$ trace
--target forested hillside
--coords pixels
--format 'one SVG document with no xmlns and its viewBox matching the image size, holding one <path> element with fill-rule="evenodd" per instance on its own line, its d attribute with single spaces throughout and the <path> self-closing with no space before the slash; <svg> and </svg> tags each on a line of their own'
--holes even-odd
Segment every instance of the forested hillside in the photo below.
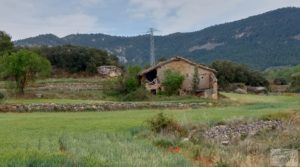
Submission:
<svg viewBox="0 0 300 167">
<path fill-rule="evenodd" d="M 163 57 L 167 58 L 176 55 L 181 55 L 185 57 L 206 64 L 218 59 L 231 60 L 240 63 L 246 64 L 254 68 L 261 69 L 265 69 L 269 67 L 293 65 L 300 64 L 300 8 L 283 8 L 238 21 L 214 26 L 196 32 L 186 33 L 177 33 L 164 36 L 156 36 L 155 38 L 157 59 Z M 149 64 L 149 36 L 123 37 L 112 36 L 101 34 L 77 34 L 71 35 L 61 38 L 48 34 L 22 40 L 15 41 L 16 46 L 42 46 L 40 45 L 55 46 L 64 44 L 68 44 L 106 49 L 119 57 L 119 59 L 125 63 L 134 64 Z"/>
</svg>

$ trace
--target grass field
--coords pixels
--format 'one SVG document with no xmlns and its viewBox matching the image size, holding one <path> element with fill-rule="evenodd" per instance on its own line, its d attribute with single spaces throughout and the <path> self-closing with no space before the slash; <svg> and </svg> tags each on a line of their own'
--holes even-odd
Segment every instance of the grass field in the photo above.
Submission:
<svg viewBox="0 0 300 167">
<path fill-rule="evenodd" d="M 300 110 L 300 101 L 298 97 L 278 96 L 267 96 L 224 94 L 234 101 L 231 105 L 224 107 L 216 107 L 201 109 L 177 110 L 143 110 L 112 112 L 93 112 L 71 113 L 10 113 L 0 114 L 0 166 L 173 166 L 194 166 L 194 164 L 180 154 L 173 154 L 165 151 L 154 146 L 151 142 L 144 138 L 140 138 L 134 134 L 145 128 L 145 121 L 160 112 L 163 112 L 177 120 L 182 124 L 195 123 L 211 123 L 219 121 L 237 119 L 247 117 L 259 117 L 268 113 L 277 112 L 283 112 L 293 110 Z"/>
</svg>

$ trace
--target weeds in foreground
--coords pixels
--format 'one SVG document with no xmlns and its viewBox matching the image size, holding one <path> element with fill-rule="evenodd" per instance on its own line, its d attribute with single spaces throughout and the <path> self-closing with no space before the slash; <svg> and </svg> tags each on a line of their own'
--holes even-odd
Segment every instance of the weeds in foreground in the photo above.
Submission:
<svg viewBox="0 0 300 167">
<path fill-rule="evenodd" d="M 134 138 L 129 134 L 115 134 L 109 133 L 105 134 L 96 134 L 74 135 L 66 134 L 39 139 L 35 141 L 34 137 L 29 145 L 18 145 L 17 149 L 4 148 L 0 150 L 0 167 L 13 166 L 30 166 L 34 167 L 47 166 L 53 166 L 76 167 L 82 166 L 99 167 L 104 167 L 112 166 L 125 167 L 132 166 L 130 167 L 151 166 L 155 167 L 157 166 L 188 167 L 192 166 L 182 155 L 166 154 L 161 150 L 144 140 Z"/>
<path fill-rule="evenodd" d="M 154 145 L 171 153 L 181 154 L 192 161 L 196 166 L 217 167 L 228 167 L 226 166 L 247 167 L 249 166 L 254 167 L 269 166 L 270 150 L 273 149 L 291 149 L 300 150 L 300 124 L 299 119 L 300 111 L 290 111 L 292 112 L 280 113 L 275 113 L 264 116 L 260 119 L 271 121 L 278 120 L 284 121 L 284 128 L 271 128 L 267 130 L 261 130 L 255 135 L 247 135 L 241 136 L 234 144 L 224 145 L 203 138 L 200 136 L 194 135 L 189 140 L 185 140 L 185 136 L 173 135 L 177 133 L 171 132 L 177 129 L 167 128 L 167 127 L 174 124 L 175 120 L 171 119 L 164 115 L 160 114 L 155 117 L 153 117 L 150 125 L 152 132 L 156 133 L 156 137 L 152 138 Z M 222 125 L 235 126 L 239 124 L 243 124 L 253 120 L 239 120 L 237 121 L 222 122 Z M 189 128 L 185 127 L 189 134 L 195 130 L 197 126 L 192 127 L 194 128 Z M 199 126 L 201 127 L 197 134 L 203 133 L 204 126 Z M 165 133 L 161 133 L 162 129 L 169 129 Z"/>
</svg>

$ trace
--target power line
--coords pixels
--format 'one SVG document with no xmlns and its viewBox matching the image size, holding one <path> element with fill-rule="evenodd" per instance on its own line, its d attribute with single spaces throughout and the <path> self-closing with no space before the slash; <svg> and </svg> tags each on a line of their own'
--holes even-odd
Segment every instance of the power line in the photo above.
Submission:
<svg viewBox="0 0 300 167">
<path fill-rule="evenodd" d="M 151 66 L 155 65 L 156 61 L 155 56 L 155 45 L 154 36 L 154 32 L 157 31 L 156 29 L 152 28 L 150 28 L 148 34 L 149 32 L 150 38 L 150 64 Z"/>
</svg>

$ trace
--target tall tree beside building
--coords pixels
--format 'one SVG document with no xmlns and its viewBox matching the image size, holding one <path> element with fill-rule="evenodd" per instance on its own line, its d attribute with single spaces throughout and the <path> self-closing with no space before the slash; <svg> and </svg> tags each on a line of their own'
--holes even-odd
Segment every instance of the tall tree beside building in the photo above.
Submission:
<svg viewBox="0 0 300 167">
<path fill-rule="evenodd" d="M 4 31 L 0 31 L 0 56 L 1 56 L 10 51 L 13 49 L 13 44 L 11 40 L 11 37 L 5 32 Z"/>
<path fill-rule="evenodd" d="M 194 92 L 195 94 L 198 89 L 200 81 L 198 69 L 198 67 L 196 67 L 194 68 L 193 83 L 193 94 Z"/>
</svg>

